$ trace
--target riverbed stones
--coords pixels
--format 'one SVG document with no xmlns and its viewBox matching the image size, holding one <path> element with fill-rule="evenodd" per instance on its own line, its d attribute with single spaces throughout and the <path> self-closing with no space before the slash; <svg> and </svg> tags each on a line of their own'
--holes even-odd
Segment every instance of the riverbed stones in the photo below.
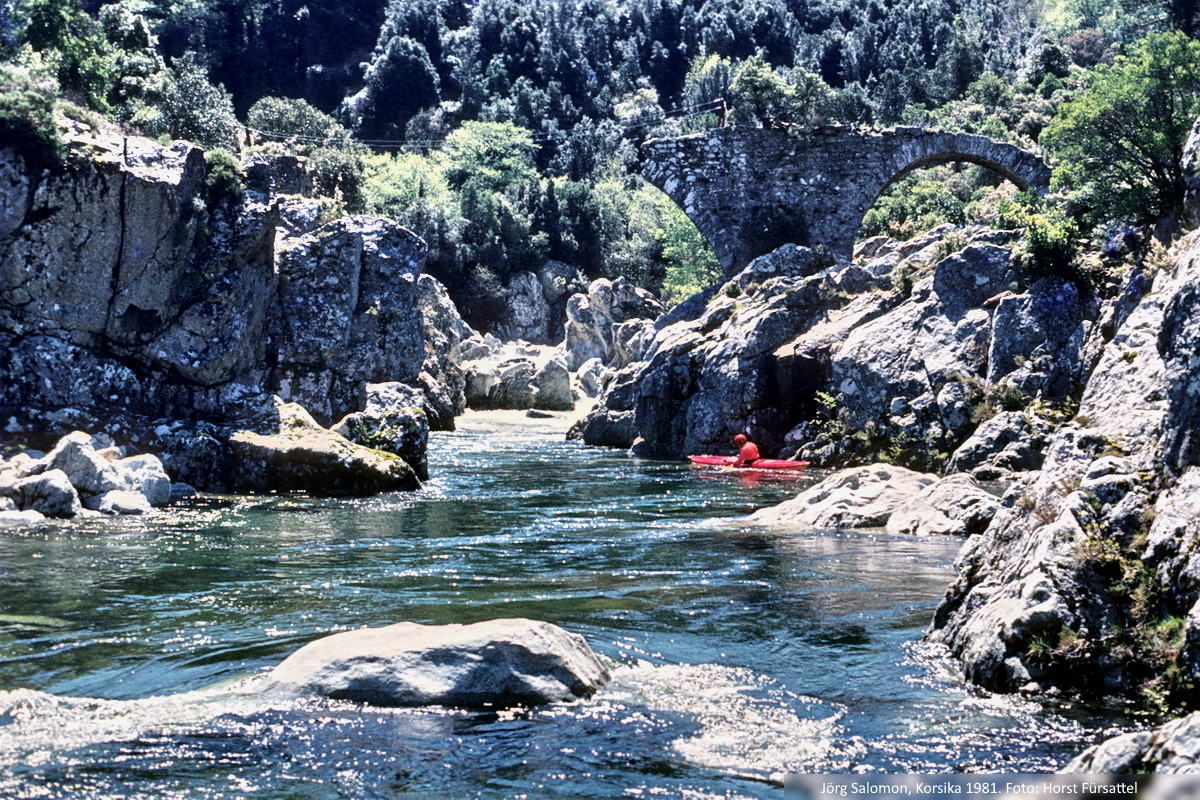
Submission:
<svg viewBox="0 0 1200 800">
<path fill-rule="evenodd" d="M 500 619 L 468 625 L 427 626 L 409 622 L 340 633 L 312 642 L 289 657 L 269 674 L 270 686 L 303 695 L 318 696 L 389 707 L 434 705 L 480 709 L 503 709 L 588 698 L 609 680 L 609 672 L 582 637 L 549 623 L 524 619 Z"/>
<path fill-rule="evenodd" d="M 78 493 L 71 483 L 66 473 L 59 469 L 52 469 L 18 480 L 6 487 L 0 487 L 15 502 L 19 509 L 35 511 L 47 517 L 70 518 L 80 515 L 82 506 Z"/>
<path fill-rule="evenodd" d="M 86 508 L 108 514 L 144 514 L 171 501 L 171 483 L 160 460 L 149 453 L 122 458 L 122 452 L 107 435 L 94 436 L 81 431 L 74 431 L 60 439 L 49 454 L 23 452 L 0 464 L 0 497 L 6 497 L 15 509 L 33 510 L 50 517 L 74 517 Z"/>
<path fill-rule="evenodd" d="M 884 526 L 899 507 L 936 482 L 935 477 L 892 465 L 875 464 L 868 466 L 840 471 L 802 492 L 797 497 L 776 506 L 756 511 L 746 520 L 753 524 L 799 528 L 855 528 Z"/>
</svg>

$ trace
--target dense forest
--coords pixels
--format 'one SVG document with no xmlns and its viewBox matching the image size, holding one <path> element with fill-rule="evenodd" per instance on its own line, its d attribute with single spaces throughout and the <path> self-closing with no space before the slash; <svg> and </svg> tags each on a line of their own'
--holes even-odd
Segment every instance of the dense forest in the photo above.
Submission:
<svg viewBox="0 0 1200 800">
<path fill-rule="evenodd" d="M 500 312 L 508 279 L 549 259 L 565 260 L 591 277 L 623 275 L 674 303 L 713 280 L 717 266 L 706 245 L 678 208 L 638 177 L 639 144 L 648 137 L 691 132 L 722 124 L 803 128 L 833 122 L 870 127 L 912 124 L 981 133 L 1045 153 L 1056 165 L 1056 192 L 1049 202 L 1018 195 L 981 167 L 942 167 L 906 177 L 881 198 L 864 223 L 863 233 L 907 237 L 944 221 L 1030 226 L 1033 255 L 1078 271 L 1077 242 L 1082 236 L 1119 250 L 1136 230 L 1176 208 L 1183 189 L 1177 158 L 1196 113 L 1200 60 L 1194 40 L 1200 9 L 1196 0 L 921 0 L 416 0 L 192 0 L 172 3 L 161 0 L 0 0 L 0 133 L 49 167 L 62 162 L 53 115 L 110 122 L 146 136 L 187 138 L 213 150 L 295 152 L 307 156 L 331 214 L 363 211 L 396 218 L 429 241 L 428 270 L 448 285 L 470 321 L 485 326 Z"/>
</svg>

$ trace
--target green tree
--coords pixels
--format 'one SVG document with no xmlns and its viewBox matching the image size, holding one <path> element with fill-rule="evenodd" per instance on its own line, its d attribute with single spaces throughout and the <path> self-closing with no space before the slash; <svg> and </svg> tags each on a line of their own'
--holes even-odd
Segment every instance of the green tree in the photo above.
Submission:
<svg viewBox="0 0 1200 800">
<path fill-rule="evenodd" d="M 440 100 L 440 78 L 424 45 L 406 36 L 398 36 L 389 40 L 366 69 L 364 89 L 347 103 L 355 130 L 364 138 L 401 138 L 407 124 L 411 118 L 424 109 L 437 105 Z"/>
<path fill-rule="evenodd" d="M 1053 159 L 1055 186 L 1070 191 L 1072 208 L 1084 220 L 1093 224 L 1119 219 L 1146 223 L 1175 211 L 1182 202 L 1185 184 L 1180 164 L 1184 144 L 1200 109 L 1200 43 L 1176 32 L 1148 36 L 1133 47 L 1129 56 L 1117 58 L 1112 66 L 1098 65 L 1089 74 L 1086 89 L 1064 104 L 1039 139 Z"/>
<path fill-rule="evenodd" d="M 534 150 L 531 131 L 506 122 L 468 122 L 447 136 L 444 148 L 449 167 L 447 176 L 452 186 L 460 188 L 470 181 L 479 183 L 489 190 L 501 191 L 510 186 L 537 177 L 532 155 Z"/>
<path fill-rule="evenodd" d="M 191 141 L 206 148 L 236 148 L 239 125 L 235 116 L 230 94 L 220 86 L 215 86 L 209 81 L 206 71 L 195 54 L 189 52 L 175 62 L 170 69 L 170 78 L 165 88 L 159 118 L 144 122 L 152 135 L 166 134 Z"/>
<path fill-rule="evenodd" d="M 65 148 L 54 115 L 54 108 L 58 90 L 53 77 L 5 64 L 0 64 L 0 141 L 15 147 L 33 170 L 62 165 Z"/>
<path fill-rule="evenodd" d="M 24 10 L 27 19 L 23 39 L 34 51 L 42 53 L 49 62 L 57 64 L 57 78 L 63 90 L 78 92 L 84 97 L 89 105 L 98 110 L 107 110 L 106 98 L 112 81 L 107 44 L 97 24 L 84 10 L 78 0 L 32 0 Z"/>
<path fill-rule="evenodd" d="M 163 56 L 159 53 L 157 37 L 151 32 L 148 21 L 142 15 L 133 13 L 130 3 L 122 2 L 103 6 L 100 10 L 98 22 L 111 50 L 111 66 L 112 82 L 108 90 L 107 101 L 117 119 L 136 124 L 148 114 L 157 114 L 157 108 L 163 101 L 169 75 Z"/>
<path fill-rule="evenodd" d="M 730 120 L 736 124 L 772 127 L 777 124 L 792 123 L 812 126 L 820 124 L 825 118 L 825 105 L 833 91 L 817 75 L 798 69 L 782 73 L 774 69 L 759 55 L 754 55 L 741 64 L 730 87 L 733 110 Z"/>
<path fill-rule="evenodd" d="M 721 268 L 711 247 L 685 213 L 671 201 L 663 206 L 663 224 L 661 229 L 662 255 L 666 265 L 661 296 L 664 303 L 669 307 L 673 306 L 720 280 L 722 276 Z"/>
</svg>

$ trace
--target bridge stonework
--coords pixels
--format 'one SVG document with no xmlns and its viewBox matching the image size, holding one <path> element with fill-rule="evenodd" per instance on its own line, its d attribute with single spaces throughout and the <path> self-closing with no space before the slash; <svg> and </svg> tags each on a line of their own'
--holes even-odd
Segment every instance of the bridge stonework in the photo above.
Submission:
<svg viewBox="0 0 1200 800">
<path fill-rule="evenodd" d="M 712 245 L 726 276 L 733 276 L 754 258 L 789 242 L 808 246 L 823 245 L 833 255 L 850 259 L 856 235 L 864 215 L 888 184 L 915 169 L 957 161 L 973 162 L 993 170 L 1022 189 L 1032 188 L 1043 193 L 1049 185 L 1050 169 L 1038 157 L 1015 146 L 977 135 L 905 128 L 869 133 L 843 127 L 828 127 L 802 132 L 746 128 L 720 128 L 689 136 L 649 140 L 645 145 L 644 176 L 677 203 Z"/>
</svg>

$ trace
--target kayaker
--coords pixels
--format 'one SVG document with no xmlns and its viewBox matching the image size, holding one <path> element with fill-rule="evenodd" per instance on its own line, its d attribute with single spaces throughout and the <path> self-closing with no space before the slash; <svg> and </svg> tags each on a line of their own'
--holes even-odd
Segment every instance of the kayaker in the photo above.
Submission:
<svg viewBox="0 0 1200 800">
<path fill-rule="evenodd" d="M 733 466 L 747 466 L 760 458 L 759 450 L 756 444 L 749 441 L 745 435 L 739 433 L 734 438 L 734 443 L 739 449 L 737 459 Z"/>
</svg>

